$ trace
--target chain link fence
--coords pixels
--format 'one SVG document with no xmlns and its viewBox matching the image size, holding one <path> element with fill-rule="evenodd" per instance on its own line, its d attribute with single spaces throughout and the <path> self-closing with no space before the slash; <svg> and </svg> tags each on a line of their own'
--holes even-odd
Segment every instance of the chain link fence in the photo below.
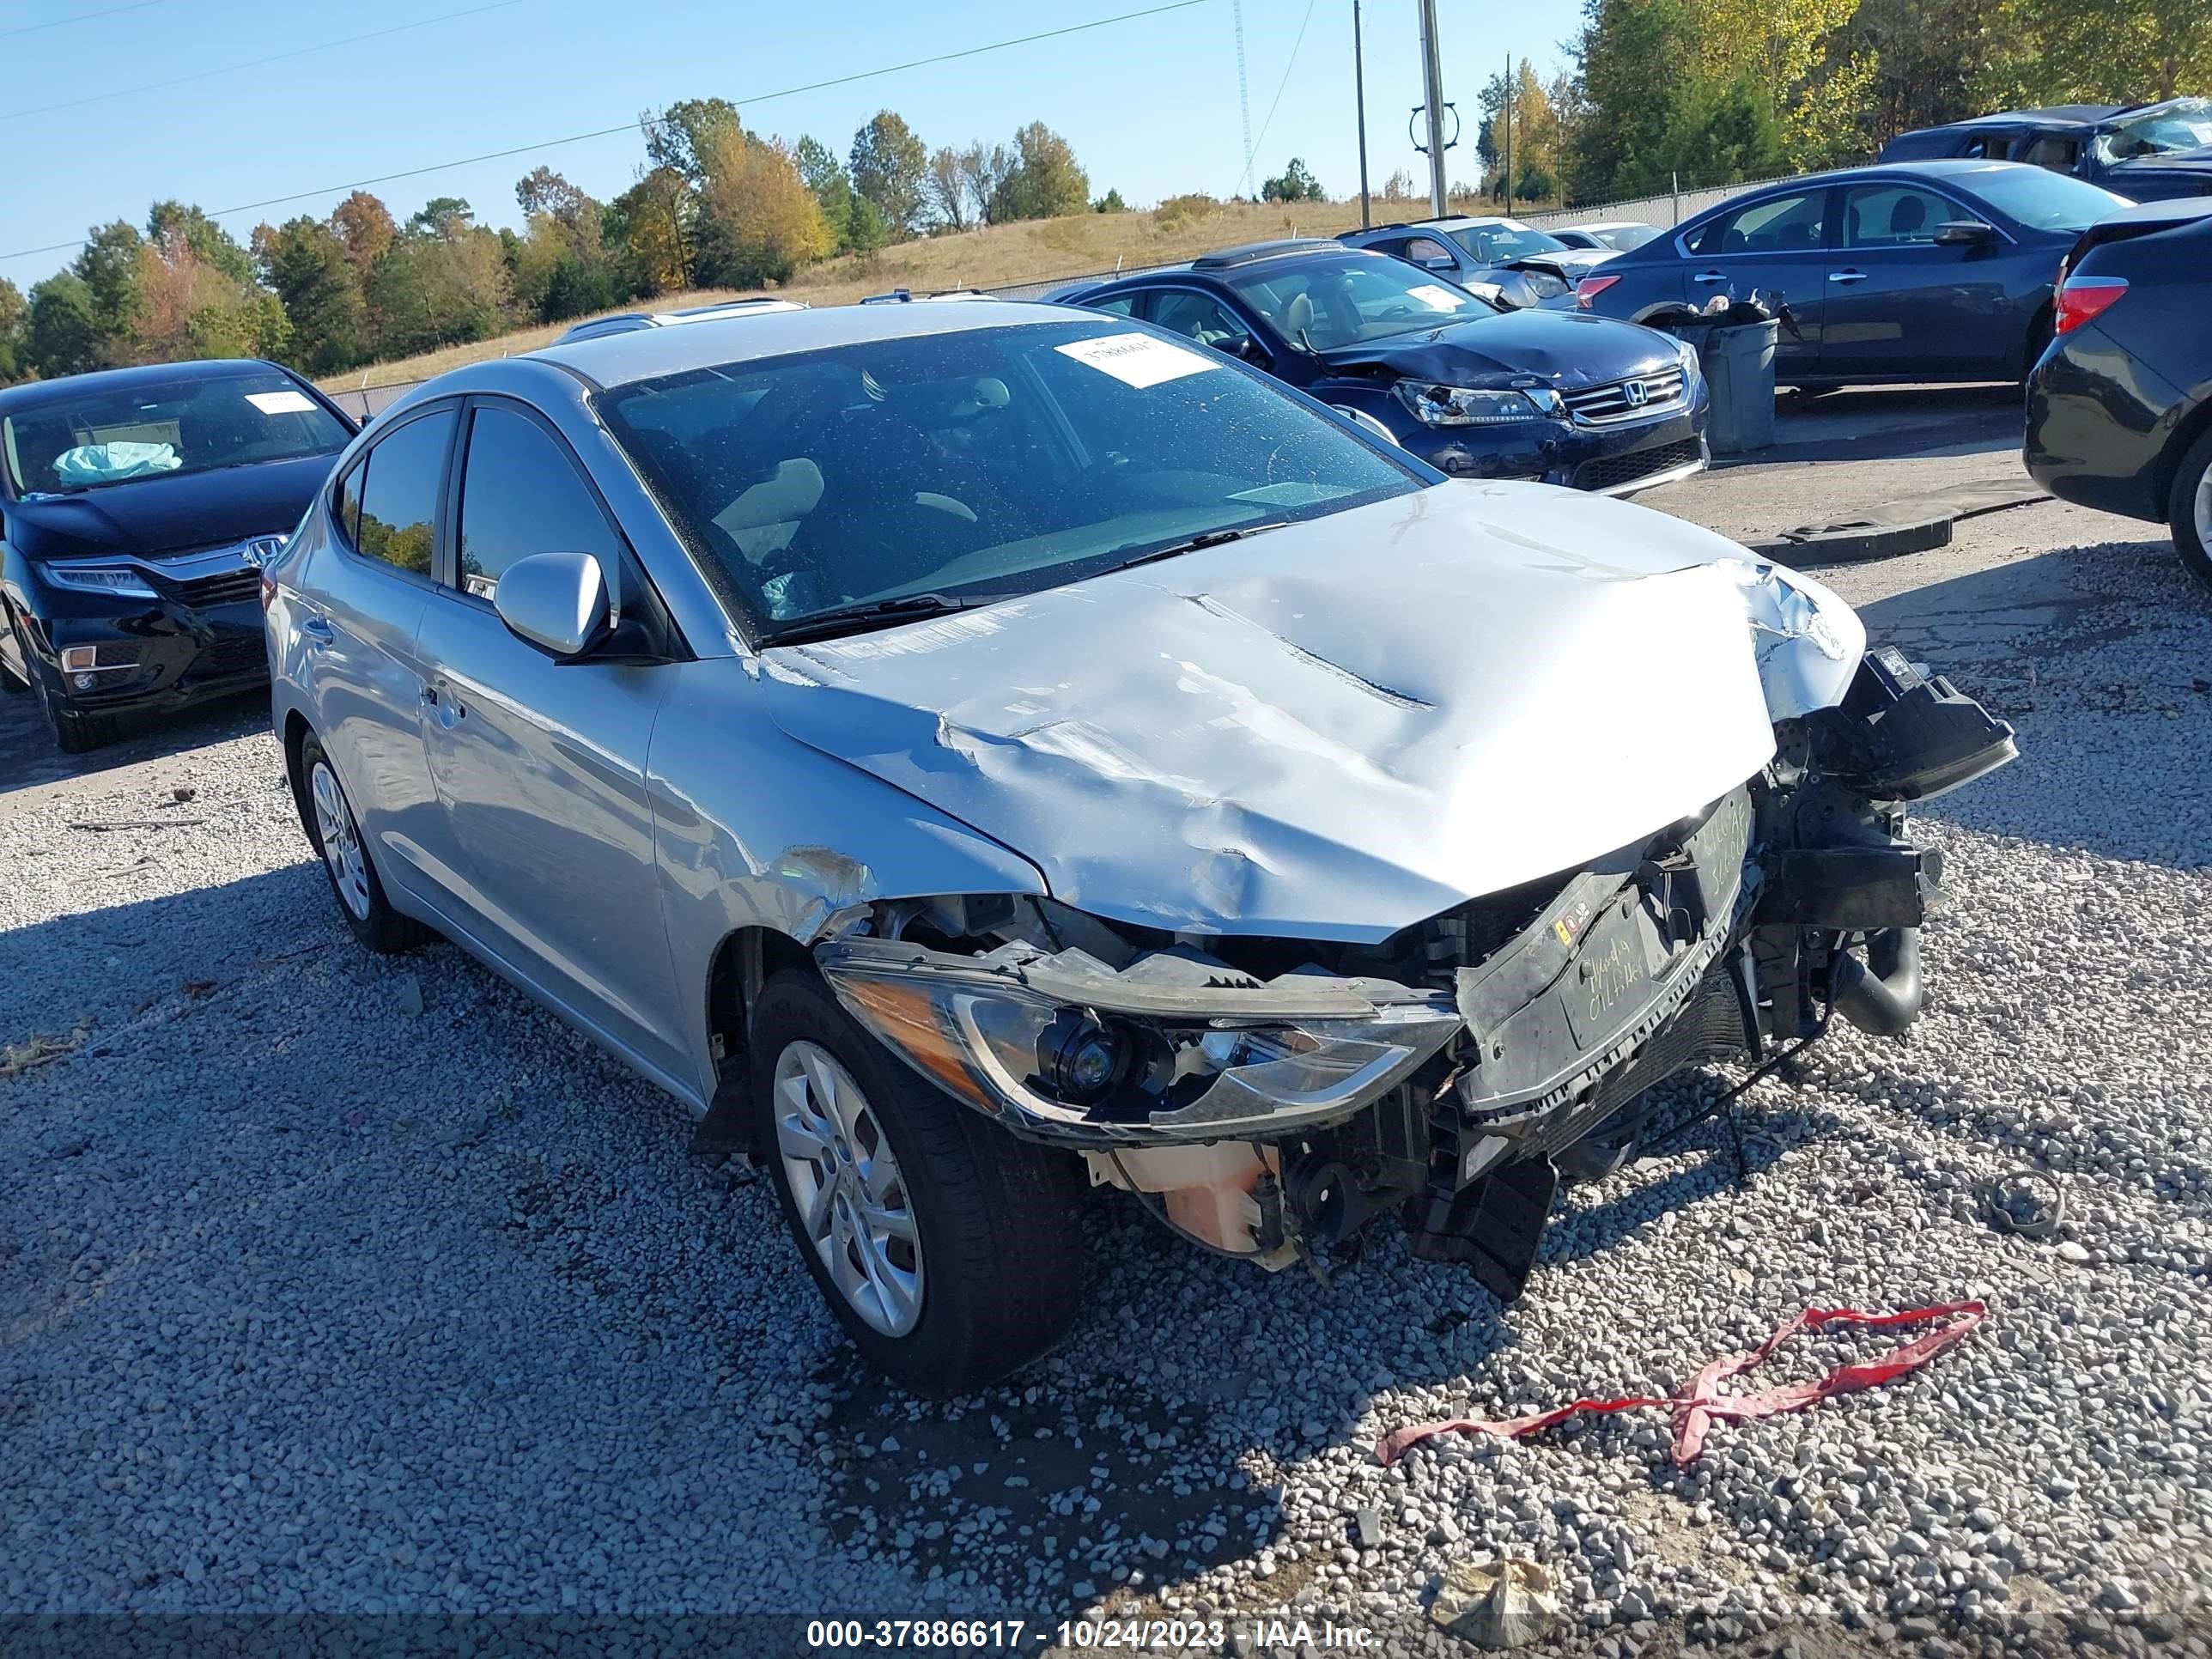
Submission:
<svg viewBox="0 0 2212 1659">
<path fill-rule="evenodd" d="M 1670 191 L 1667 193 L 1577 208 L 1535 210 L 1515 213 L 1516 220 L 1538 228 L 1557 228 L 1587 223 L 1631 221 L 1670 228 L 1770 179 Z M 1064 288 L 1184 267 L 1188 260 L 1178 260 L 1060 275 L 1048 279 L 991 286 L 977 290 L 1004 300 L 1035 301 Z M 340 389 L 325 388 L 333 400 L 360 421 L 373 419 L 423 382 L 416 381 L 392 385 Z M 1400 208 L 1415 213 L 1426 204 L 1391 202 L 1375 216 L 1377 223 L 1389 223 L 1389 213 Z"/>
</svg>

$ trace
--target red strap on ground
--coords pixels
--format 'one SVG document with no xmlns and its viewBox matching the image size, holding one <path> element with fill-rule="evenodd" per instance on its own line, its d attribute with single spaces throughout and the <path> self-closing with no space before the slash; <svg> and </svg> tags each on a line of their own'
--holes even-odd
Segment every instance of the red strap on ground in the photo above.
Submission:
<svg viewBox="0 0 2212 1659">
<path fill-rule="evenodd" d="M 1882 1385 L 1920 1369 L 1973 1330 L 1987 1315 L 1983 1301 L 1968 1301 L 1874 1315 L 1853 1310 L 1808 1310 L 1780 1326 L 1755 1352 L 1718 1358 L 1698 1372 L 1686 1394 L 1674 1397 L 1634 1396 L 1607 1400 L 1583 1399 L 1545 1413 L 1505 1420 L 1461 1419 L 1409 1425 L 1385 1436 L 1376 1446 L 1378 1461 L 1387 1467 L 1420 1441 L 1448 1432 L 1479 1432 L 1505 1438 L 1526 1437 L 1582 1413 L 1609 1413 L 1639 1408 L 1666 1407 L 1674 1416 L 1674 1462 L 1685 1468 L 1698 1459 L 1713 1420 L 1759 1419 L 1800 1411 L 1824 1399 Z M 1795 1333 L 1844 1325 L 1884 1328 L 1923 1324 L 1940 1320 L 1949 1322 L 1885 1355 L 1843 1365 L 1819 1380 L 1742 1395 L 1722 1395 L 1719 1383 L 1755 1368 Z"/>
</svg>

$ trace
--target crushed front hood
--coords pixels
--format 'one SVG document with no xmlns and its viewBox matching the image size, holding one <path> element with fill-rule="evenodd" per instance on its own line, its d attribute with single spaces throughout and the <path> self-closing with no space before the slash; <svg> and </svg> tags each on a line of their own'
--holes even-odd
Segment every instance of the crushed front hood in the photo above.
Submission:
<svg viewBox="0 0 2212 1659">
<path fill-rule="evenodd" d="M 1738 591 L 1710 561 L 1741 553 L 1721 538 L 1649 510 L 1542 486 L 1461 482 L 977 611 L 842 639 L 770 649 L 759 684 L 772 717 L 793 738 L 858 766 L 1001 842 L 1035 862 L 1060 900 L 1107 918 L 1177 931 L 1371 941 L 1474 896 L 1573 867 L 1699 810 L 1758 770 L 1772 753 L 1771 731 Z"/>
<path fill-rule="evenodd" d="M 1565 392 L 1672 367 L 1679 361 L 1674 342 L 1636 324 L 1571 312 L 1526 309 L 1340 348 L 1322 354 L 1340 373 L 1382 368 L 1401 377 L 1483 386 L 1530 375 Z"/>
</svg>

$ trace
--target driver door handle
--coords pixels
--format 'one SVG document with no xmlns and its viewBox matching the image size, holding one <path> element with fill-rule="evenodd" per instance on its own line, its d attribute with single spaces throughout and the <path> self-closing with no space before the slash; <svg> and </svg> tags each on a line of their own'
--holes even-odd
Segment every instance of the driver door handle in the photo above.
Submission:
<svg viewBox="0 0 2212 1659">
<path fill-rule="evenodd" d="M 1693 274 L 1691 280 L 1700 284 L 1709 285 L 1727 281 L 1727 273 L 1717 270 L 1707 270 Z"/>
<path fill-rule="evenodd" d="M 1830 272 L 1828 281 L 1832 283 L 1850 284 L 1866 280 L 1867 273 L 1858 270 L 1848 268 L 1843 270 Z"/>
</svg>

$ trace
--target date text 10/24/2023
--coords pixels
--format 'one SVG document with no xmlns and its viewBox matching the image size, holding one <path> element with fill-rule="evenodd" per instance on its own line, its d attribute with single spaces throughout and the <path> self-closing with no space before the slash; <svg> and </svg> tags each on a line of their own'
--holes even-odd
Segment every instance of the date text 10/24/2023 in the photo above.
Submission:
<svg viewBox="0 0 2212 1659">
<path fill-rule="evenodd" d="M 809 1648 L 828 1651 L 903 1649 L 936 1650 L 1016 1650 L 1080 1652 L 1101 1651 L 1200 1652 L 1225 1650 L 1241 1633 L 1257 1651 L 1310 1647 L 1323 1650 L 1357 1651 L 1368 1648 L 1373 1637 L 1368 1626 L 1302 1619 L 1192 1620 L 1106 1619 L 1046 1622 L 1009 1619 L 936 1619 L 810 1620 L 805 1631 Z"/>
</svg>

